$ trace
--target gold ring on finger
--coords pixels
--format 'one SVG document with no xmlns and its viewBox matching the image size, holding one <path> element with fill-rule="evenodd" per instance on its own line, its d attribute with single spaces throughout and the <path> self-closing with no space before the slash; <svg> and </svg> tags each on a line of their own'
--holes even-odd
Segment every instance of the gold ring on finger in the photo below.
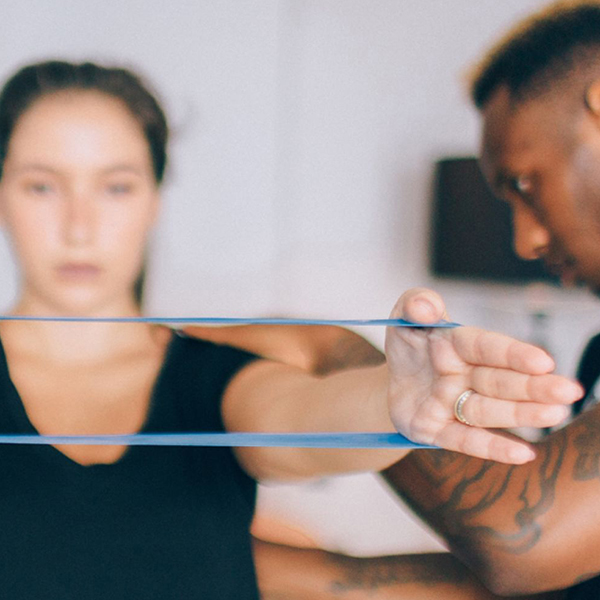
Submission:
<svg viewBox="0 0 600 600">
<path fill-rule="evenodd" d="M 470 426 L 475 426 L 470 422 L 465 417 L 463 413 L 463 409 L 465 404 L 470 397 L 474 392 L 473 390 L 467 390 L 459 395 L 457 399 L 454 404 L 454 413 L 456 420 L 465 425 Z"/>
</svg>

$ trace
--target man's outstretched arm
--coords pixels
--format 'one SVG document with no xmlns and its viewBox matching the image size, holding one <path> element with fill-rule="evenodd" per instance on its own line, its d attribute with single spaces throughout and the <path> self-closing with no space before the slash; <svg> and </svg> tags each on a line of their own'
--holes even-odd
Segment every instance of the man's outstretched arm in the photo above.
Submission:
<svg viewBox="0 0 600 600">
<path fill-rule="evenodd" d="M 384 477 L 394 490 L 406 499 L 418 515 L 431 525 L 449 544 L 452 552 L 472 568 L 490 589 L 502 594 L 528 593 L 567 587 L 600 573 L 600 520 L 598 513 L 600 502 L 600 407 L 597 407 L 536 445 L 537 457 L 533 462 L 518 466 L 503 465 L 444 451 L 417 451 L 384 472 Z"/>
<path fill-rule="evenodd" d="M 497 596 L 486 590 L 466 567 L 448 553 L 361 558 L 351 557 L 313 549 L 302 549 L 277 545 L 255 540 L 254 551 L 259 586 L 262 600 L 430 600 L 437 597 L 446 600 L 501 600 Z M 534 597 L 538 600 L 558 600 L 562 597 L 561 593 L 550 593 Z M 521 600 L 534 598 L 520 596 Z"/>
</svg>

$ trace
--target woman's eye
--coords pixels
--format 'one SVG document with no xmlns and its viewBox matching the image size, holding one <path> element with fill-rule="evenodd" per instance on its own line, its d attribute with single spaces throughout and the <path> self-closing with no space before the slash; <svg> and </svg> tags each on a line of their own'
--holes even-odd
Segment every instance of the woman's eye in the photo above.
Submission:
<svg viewBox="0 0 600 600">
<path fill-rule="evenodd" d="M 109 195 L 114 196 L 119 196 L 126 195 L 132 193 L 133 189 L 133 185 L 126 183 L 113 183 L 115 184 L 110 184 L 106 187 L 106 191 Z"/>
<path fill-rule="evenodd" d="M 51 195 L 54 191 L 54 187 L 48 183 L 40 182 L 34 182 L 27 184 L 26 188 L 28 192 L 34 195 L 39 196 L 46 196 Z"/>
</svg>

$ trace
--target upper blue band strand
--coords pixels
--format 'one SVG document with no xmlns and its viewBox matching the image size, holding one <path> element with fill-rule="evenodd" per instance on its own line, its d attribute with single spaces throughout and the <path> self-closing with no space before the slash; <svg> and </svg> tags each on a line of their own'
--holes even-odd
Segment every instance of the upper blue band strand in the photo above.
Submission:
<svg viewBox="0 0 600 600">
<path fill-rule="evenodd" d="M 25 321 L 62 322 L 119 323 L 179 324 L 228 325 L 312 325 L 349 327 L 350 326 L 376 326 L 422 328 L 452 328 L 459 327 L 459 324 L 443 320 L 427 325 L 408 321 L 403 319 L 309 319 L 287 318 L 256 318 L 234 317 L 162 317 L 158 316 L 144 317 L 84 317 L 62 316 L 1 315 L 0 321 Z"/>
</svg>

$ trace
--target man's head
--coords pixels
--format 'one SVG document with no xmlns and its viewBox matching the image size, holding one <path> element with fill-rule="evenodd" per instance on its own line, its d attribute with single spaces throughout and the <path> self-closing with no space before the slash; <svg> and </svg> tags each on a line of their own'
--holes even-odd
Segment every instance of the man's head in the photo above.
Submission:
<svg viewBox="0 0 600 600">
<path fill-rule="evenodd" d="M 513 209 L 515 248 L 524 259 L 543 258 L 552 270 L 559 271 L 565 281 L 581 278 L 595 290 L 600 290 L 600 0 L 558 2 L 523 22 L 497 45 L 482 62 L 472 87 L 472 96 L 484 119 L 481 164 L 488 181 L 498 196 L 507 200 Z"/>
</svg>

